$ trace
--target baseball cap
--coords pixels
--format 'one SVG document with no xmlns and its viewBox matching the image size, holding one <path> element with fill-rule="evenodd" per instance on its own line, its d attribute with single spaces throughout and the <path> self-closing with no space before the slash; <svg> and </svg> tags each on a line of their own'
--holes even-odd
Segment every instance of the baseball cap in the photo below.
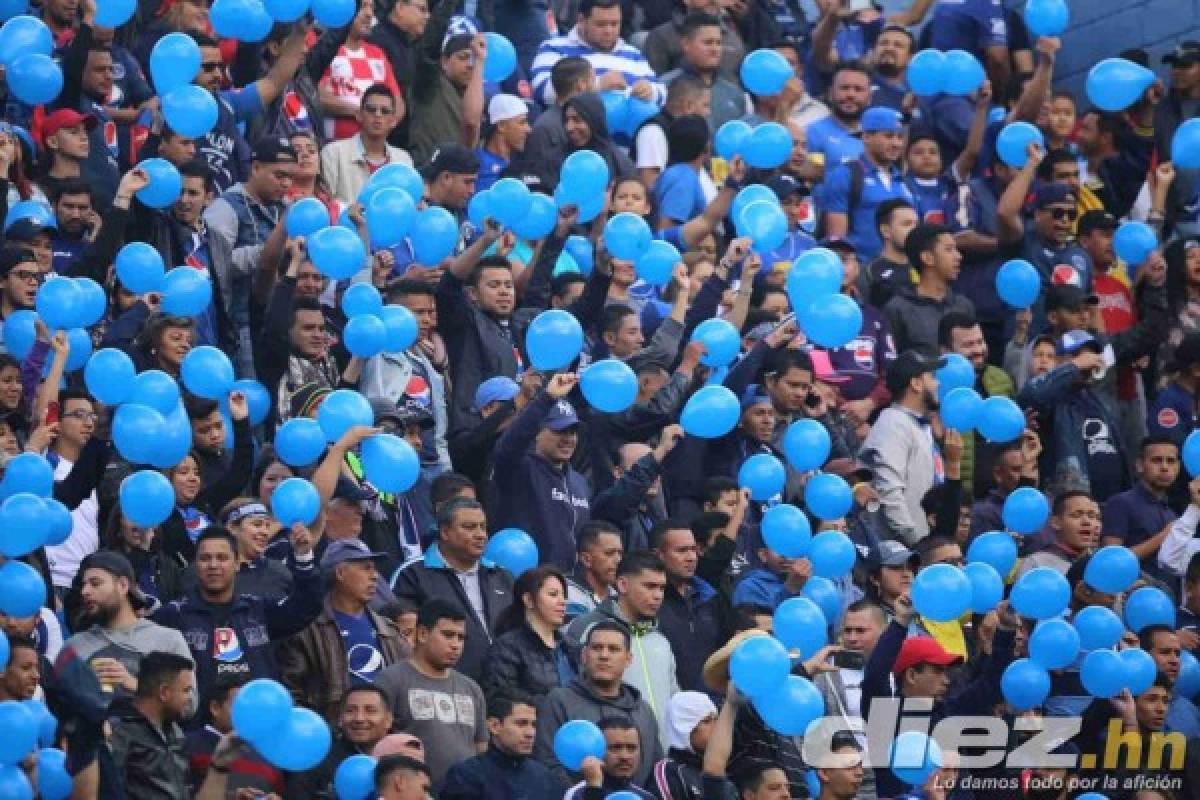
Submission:
<svg viewBox="0 0 1200 800">
<path fill-rule="evenodd" d="M 36 263 L 36 259 L 32 251 L 25 247 L 9 245 L 0 248 L 0 276 L 7 276 L 10 271 L 19 264 L 26 263 Z"/>
<path fill-rule="evenodd" d="M 856 253 L 855 247 L 849 240 L 839 236 L 831 236 L 822 239 L 818 242 L 819 246 L 832 250 L 848 253 Z"/>
<path fill-rule="evenodd" d="M 1098 299 L 1095 295 L 1087 293 L 1080 287 L 1070 284 L 1051 284 L 1046 291 L 1045 307 L 1047 312 L 1064 308 L 1070 310 L 1077 310 L 1088 304 L 1094 305 L 1098 304 Z"/>
<path fill-rule="evenodd" d="M 82 125 L 89 132 L 97 128 L 98 120 L 92 115 L 82 113 L 73 109 L 62 108 L 55 111 L 44 118 L 41 130 L 41 138 L 43 145 L 47 138 L 64 128 Z"/>
<path fill-rule="evenodd" d="M 323 571 L 330 570 L 340 564 L 354 561 L 373 560 L 385 558 L 387 554 L 371 551 L 367 545 L 357 538 L 351 538 L 332 541 L 328 545 L 321 559 L 320 566 Z"/>
<path fill-rule="evenodd" d="M 280 163 L 297 163 L 297 157 L 294 149 L 288 139 L 280 137 L 264 137 L 256 142 L 253 148 L 252 160 L 261 163 L 275 164 Z"/>
<path fill-rule="evenodd" d="M 5 237 L 11 241 L 30 242 L 38 233 L 49 232 L 57 233 L 57 227 L 47 221 L 43 221 L 33 217 L 25 217 L 15 221 L 7 231 Z"/>
<path fill-rule="evenodd" d="M 892 674 L 899 674 L 908 668 L 923 664 L 932 664 L 938 666 L 948 666 L 961 662 L 961 657 L 949 652 L 934 638 L 927 636 L 914 636 L 906 639 L 902 644 L 893 666 Z"/>
<path fill-rule="evenodd" d="M 899 395 L 912 379 L 925 373 L 932 372 L 945 366 L 946 359 L 925 354 L 918 350 L 907 350 L 902 353 L 888 366 L 886 376 L 887 389 L 894 395 Z"/>
<path fill-rule="evenodd" d="M 760 384 L 751 384 L 746 387 L 741 396 L 740 401 L 740 406 L 743 411 L 753 406 L 763 404 L 770 404 L 771 400 Z"/>
<path fill-rule="evenodd" d="M 1076 329 L 1065 333 L 1060 337 L 1056 350 L 1059 355 L 1072 355 L 1088 345 L 1099 353 L 1100 346 L 1095 337 L 1088 331 Z"/>
<path fill-rule="evenodd" d="M 880 567 L 896 567 L 908 564 L 916 564 L 920 557 L 900 542 L 892 540 L 884 540 L 879 543 L 877 550 L 877 563 L 873 566 Z"/>
<path fill-rule="evenodd" d="M 1170 363 L 1171 371 L 1180 371 L 1200 362 L 1200 331 L 1185 336 L 1175 350 Z"/>
<path fill-rule="evenodd" d="M 425 430 L 433 428 L 435 424 L 434 417 L 429 409 L 416 399 L 407 398 L 401 403 L 397 404 L 396 413 L 392 416 L 405 428 L 416 425 Z"/>
<path fill-rule="evenodd" d="M 424 178 L 432 181 L 445 171 L 454 174 L 476 174 L 480 167 L 478 156 L 471 150 L 461 145 L 451 143 L 441 145 L 434 150 L 429 163 L 425 170 Z"/>
<path fill-rule="evenodd" d="M 512 94 L 499 93 L 492 97 L 488 105 L 488 119 L 493 125 L 503 121 L 514 119 L 529 113 L 529 109 L 521 99 Z"/>
<path fill-rule="evenodd" d="M 506 376 L 495 376 L 481 383 L 476 391 L 474 399 L 474 410 L 478 412 L 492 402 L 509 402 L 519 393 L 519 385 L 512 379 Z"/>
<path fill-rule="evenodd" d="M 567 400 L 557 400 L 542 421 L 542 426 L 556 432 L 561 432 L 579 425 L 579 420 L 572 405 Z"/>
<path fill-rule="evenodd" d="M 1200 61 L 1200 42 L 1193 40 L 1188 40 L 1180 43 L 1172 52 L 1165 54 L 1162 58 L 1162 63 L 1180 67 L 1186 67 Z"/>
<path fill-rule="evenodd" d="M 848 377 L 840 375 L 833 366 L 828 352 L 821 350 L 811 350 L 809 355 L 813 365 L 816 379 L 827 384 L 843 384 L 849 381 Z"/>
<path fill-rule="evenodd" d="M 316 412 L 324 398 L 329 395 L 331 390 L 322 384 L 314 383 L 309 383 L 303 385 L 293 393 L 290 402 L 291 418 L 303 417 Z"/>
<path fill-rule="evenodd" d="M 885 107 L 871 107 L 864 112 L 861 121 L 861 129 L 863 133 L 878 132 L 901 132 L 903 128 L 901 113 L 893 109 Z"/>
<path fill-rule="evenodd" d="M 793 195 L 804 191 L 804 186 L 794 177 L 790 175 L 782 174 L 773 177 L 768 180 L 765 185 L 773 192 L 781 203 L 784 202 Z"/>
<path fill-rule="evenodd" d="M 88 569 L 100 569 L 109 573 L 115 577 L 124 578 L 129 582 L 129 599 L 131 604 L 135 609 L 151 607 L 154 603 L 140 589 L 132 566 L 128 558 L 117 552 L 109 550 L 99 550 L 86 557 L 80 564 L 78 574 L 81 578 Z"/>
<path fill-rule="evenodd" d="M 1034 207 L 1039 210 L 1056 203 L 1072 202 L 1075 198 L 1074 191 L 1066 183 L 1042 183 L 1036 190 Z"/>
<path fill-rule="evenodd" d="M 450 18 L 442 44 L 442 54 L 446 56 L 469 48 L 474 37 L 479 31 L 478 25 L 469 17 L 460 14 Z"/>
<path fill-rule="evenodd" d="M 1077 232 L 1080 237 L 1087 235 L 1097 230 L 1115 230 L 1118 226 L 1118 221 L 1112 214 L 1101 209 L 1094 209 L 1083 214 L 1079 219 L 1077 227 Z"/>
</svg>

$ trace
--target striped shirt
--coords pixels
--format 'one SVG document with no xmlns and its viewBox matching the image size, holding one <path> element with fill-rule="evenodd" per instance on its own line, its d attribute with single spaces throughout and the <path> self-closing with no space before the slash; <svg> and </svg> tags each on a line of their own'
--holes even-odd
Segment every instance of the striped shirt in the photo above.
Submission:
<svg viewBox="0 0 1200 800">
<path fill-rule="evenodd" d="M 577 28 L 573 28 L 567 35 L 549 38 L 540 45 L 532 65 L 532 81 L 535 98 L 546 107 L 554 105 L 556 98 L 551 79 L 551 69 L 563 57 L 582 57 L 591 63 L 597 78 L 611 71 L 621 72 L 630 87 L 640 80 L 647 80 L 654 88 L 654 101 L 660 106 L 665 103 L 666 89 L 640 51 L 620 38 L 610 52 L 598 51 L 579 36 Z"/>
</svg>

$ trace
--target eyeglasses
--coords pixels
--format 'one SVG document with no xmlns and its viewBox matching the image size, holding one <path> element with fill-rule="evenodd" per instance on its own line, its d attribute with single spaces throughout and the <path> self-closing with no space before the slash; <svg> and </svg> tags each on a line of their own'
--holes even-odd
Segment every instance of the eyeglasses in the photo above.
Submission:
<svg viewBox="0 0 1200 800">
<path fill-rule="evenodd" d="M 201 66 L 202 71 L 207 72 L 214 72 L 222 70 L 225 66 L 223 62 L 204 62 Z"/>
<path fill-rule="evenodd" d="M 10 274 L 18 280 L 27 283 L 43 283 L 46 277 L 43 273 L 37 271 L 23 270 L 13 270 Z"/>
<path fill-rule="evenodd" d="M 80 410 L 76 410 L 62 414 L 63 418 L 71 418 L 86 422 L 88 421 L 93 422 L 97 420 L 99 415 L 92 411 Z"/>
<path fill-rule="evenodd" d="M 391 107 L 377 106 L 368 106 L 364 105 L 362 109 L 363 114 L 385 116 L 393 113 Z"/>
<path fill-rule="evenodd" d="M 1078 212 L 1077 208 L 1049 208 L 1048 210 L 1054 220 L 1058 221 L 1067 220 L 1074 221 L 1078 216 Z"/>
</svg>

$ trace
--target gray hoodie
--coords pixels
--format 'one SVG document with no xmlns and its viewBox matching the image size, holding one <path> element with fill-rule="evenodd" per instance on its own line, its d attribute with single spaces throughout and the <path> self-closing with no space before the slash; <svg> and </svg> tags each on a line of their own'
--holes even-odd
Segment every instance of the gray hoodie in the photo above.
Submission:
<svg viewBox="0 0 1200 800">
<path fill-rule="evenodd" d="M 139 619 L 133 626 L 121 629 L 107 629 L 98 625 L 74 635 L 65 643 L 64 650 L 71 649 L 81 661 L 89 663 L 97 658 L 113 658 L 120 662 L 131 675 L 137 676 L 141 658 L 150 652 L 166 652 L 178 655 L 192 661 L 191 653 L 181 633 L 177 630 L 163 626 L 146 619 Z M 117 693 L 126 694 L 125 690 L 117 688 Z"/>
</svg>

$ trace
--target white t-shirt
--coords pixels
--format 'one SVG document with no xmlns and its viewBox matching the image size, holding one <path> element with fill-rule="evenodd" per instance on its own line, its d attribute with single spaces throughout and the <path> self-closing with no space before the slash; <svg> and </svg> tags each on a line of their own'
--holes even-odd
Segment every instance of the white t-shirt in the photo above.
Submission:
<svg viewBox="0 0 1200 800">
<path fill-rule="evenodd" d="M 68 539 L 60 545 L 45 547 L 53 583 L 57 587 L 69 588 L 82 560 L 98 549 L 98 500 L 94 490 L 72 513 L 72 532 Z M 65 479 L 73 467 L 73 463 L 61 457 L 55 467 L 54 477 L 57 482 Z"/>
<path fill-rule="evenodd" d="M 636 150 L 637 154 L 636 167 L 640 169 L 648 169 L 652 168 L 665 169 L 668 158 L 668 142 L 665 132 L 659 124 L 649 124 L 642 127 L 636 138 Z"/>
</svg>

